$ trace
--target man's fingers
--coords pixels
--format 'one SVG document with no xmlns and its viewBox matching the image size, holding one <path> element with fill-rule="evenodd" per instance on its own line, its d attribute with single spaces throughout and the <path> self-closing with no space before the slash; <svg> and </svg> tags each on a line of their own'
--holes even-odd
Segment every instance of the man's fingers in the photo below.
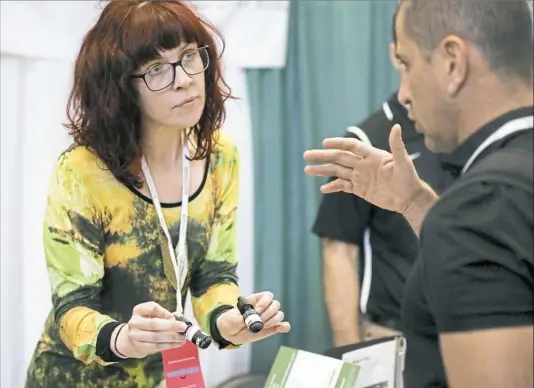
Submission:
<svg viewBox="0 0 534 388">
<path fill-rule="evenodd" d="M 395 162 L 404 162 L 409 157 L 404 143 L 402 139 L 402 130 L 400 124 L 395 124 L 392 128 L 390 133 L 389 140 L 390 147 L 392 155 Z"/>
<path fill-rule="evenodd" d="M 348 151 L 353 154 L 357 156 L 363 157 L 367 157 L 370 153 L 371 149 L 368 145 L 363 142 L 359 140 L 354 138 L 338 137 L 332 138 L 326 138 L 323 142 L 323 146 L 328 149 L 334 149 Z"/>
<path fill-rule="evenodd" d="M 335 177 L 345 179 L 351 179 L 352 172 L 354 171 L 353 169 L 336 164 L 324 164 L 322 165 L 306 166 L 304 170 L 306 174 L 314 176 L 327 177 Z"/>
<path fill-rule="evenodd" d="M 319 150 L 309 150 L 304 153 L 304 159 L 311 162 L 322 163 L 334 163 L 342 166 L 349 167 L 353 167 L 358 161 L 362 159 L 362 156 L 360 156 L 348 151 L 335 149 L 329 149 L 323 150 L 317 149 Z"/>
<path fill-rule="evenodd" d="M 327 194 L 338 192 L 354 193 L 353 192 L 353 186 L 351 181 L 349 180 L 339 179 L 334 180 L 323 185 L 322 185 L 320 189 L 322 193 Z"/>
<path fill-rule="evenodd" d="M 136 315 L 148 317 L 155 317 L 163 319 L 168 319 L 172 317 L 172 313 L 167 310 L 158 304 L 154 302 L 145 302 L 147 303 L 142 303 L 135 306 L 133 310 L 133 315 Z"/>
</svg>

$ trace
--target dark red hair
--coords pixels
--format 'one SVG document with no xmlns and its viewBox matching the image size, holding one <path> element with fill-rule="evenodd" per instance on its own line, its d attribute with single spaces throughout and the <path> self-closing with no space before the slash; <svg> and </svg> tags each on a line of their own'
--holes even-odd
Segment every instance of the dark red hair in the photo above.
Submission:
<svg viewBox="0 0 534 388">
<path fill-rule="evenodd" d="M 193 135 L 198 146 L 192 159 L 203 159 L 211 153 L 216 143 L 215 132 L 225 119 L 224 103 L 231 95 L 230 89 L 222 77 L 220 56 L 217 52 L 214 35 L 219 38 L 224 48 L 224 41 L 220 32 L 211 24 L 199 17 L 191 7 L 180 1 L 147 1 L 122 0 L 109 2 L 103 10 L 98 20 L 85 37 L 75 63 L 74 82 L 67 106 L 68 127 L 76 143 L 85 146 L 98 155 L 116 178 L 125 184 L 138 187 L 142 184 L 139 175 L 141 115 L 136 91 L 130 77 L 138 68 L 159 56 L 159 52 L 172 49 L 184 43 L 196 43 L 200 46 L 207 45 L 211 64 L 205 72 L 206 104 L 199 122 L 188 134 Z"/>
</svg>

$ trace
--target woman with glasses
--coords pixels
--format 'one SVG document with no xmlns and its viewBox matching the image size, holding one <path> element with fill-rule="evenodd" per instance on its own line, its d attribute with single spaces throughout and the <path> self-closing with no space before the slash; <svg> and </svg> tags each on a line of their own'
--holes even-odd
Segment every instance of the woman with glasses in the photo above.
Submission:
<svg viewBox="0 0 534 388">
<path fill-rule="evenodd" d="M 75 65 L 74 82 L 67 109 L 70 130 L 75 142 L 59 158 L 50 187 L 44 226 L 44 248 L 52 292 L 53 307 L 28 369 L 26 387 L 156 387 L 164 381 L 162 351 L 189 346 L 184 340 L 185 323 L 174 318 L 182 314 L 187 291 L 191 291 L 194 314 L 203 331 L 209 333 L 219 348 L 231 348 L 290 330 L 278 303 L 270 292 L 261 292 L 248 297 L 263 320 L 263 331 L 250 333 L 236 305 L 239 294 L 237 275 L 236 226 L 239 166 L 238 152 L 229 137 L 219 130 L 225 116 L 224 103 L 231 94 L 223 79 L 214 37 L 222 38 L 215 28 L 197 16 L 189 6 L 179 1 L 123 1 L 108 2 L 94 26 L 85 37 Z"/>
</svg>

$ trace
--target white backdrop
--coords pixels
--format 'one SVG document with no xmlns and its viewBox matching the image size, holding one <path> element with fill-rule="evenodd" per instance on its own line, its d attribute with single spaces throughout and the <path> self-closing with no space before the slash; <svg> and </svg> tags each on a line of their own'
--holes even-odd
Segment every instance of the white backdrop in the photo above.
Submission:
<svg viewBox="0 0 534 388">
<path fill-rule="evenodd" d="M 1 257 L 1 387 L 23 388 L 26 368 L 51 306 L 50 293 L 42 245 L 42 220 L 50 175 L 58 154 L 71 142 L 63 126 L 65 115 L 65 106 L 71 82 L 72 64 L 83 35 L 95 19 L 99 11 L 95 1 L 74 2 L 59 2 L 1 1 L 1 109 L 1 186 Z M 231 134 L 236 142 L 241 154 L 241 196 L 239 206 L 238 239 L 240 284 L 244 294 L 253 293 L 253 173 L 252 146 L 248 102 L 244 70 L 238 65 L 243 59 L 226 58 L 225 76 L 235 95 L 241 98 L 227 103 L 227 119 L 223 128 Z M 200 354 L 207 386 L 212 387 L 232 376 L 249 371 L 249 347 L 245 346 L 238 350 L 221 352 L 214 347 Z M 217 2 L 204 2 L 200 7 L 224 31 L 225 19 L 233 8 L 228 1 L 225 7 L 215 6 Z M 278 51 L 271 49 L 275 59 L 264 58 L 256 62 L 256 68 L 266 61 L 267 66 L 282 65 L 285 58 L 285 42 L 281 42 Z M 232 36 L 238 36 L 234 22 Z M 235 39 L 227 38 L 229 48 Z"/>
</svg>

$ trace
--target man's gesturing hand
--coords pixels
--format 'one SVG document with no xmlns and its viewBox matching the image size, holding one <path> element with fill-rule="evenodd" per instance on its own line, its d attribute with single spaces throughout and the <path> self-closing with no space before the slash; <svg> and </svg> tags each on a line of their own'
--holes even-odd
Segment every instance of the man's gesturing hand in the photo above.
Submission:
<svg viewBox="0 0 534 388">
<path fill-rule="evenodd" d="M 154 302 L 146 302 L 138 305 L 134 307 L 131 318 L 127 324 L 119 332 L 120 326 L 113 331 L 111 348 L 119 357 L 124 356 L 130 358 L 143 358 L 153 353 L 181 346 L 183 345 L 185 338 L 182 334 L 186 329 L 186 324 L 176 320 L 172 313 L 162 307 Z M 114 339 L 118 332 L 117 342 Z"/>
<path fill-rule="evenodd" d="M 331 193 L 341 191 L 357 195 L 374 205 L 389 210 L 404 213 L 421 191 L 428 188 L 419 178 L 412 161 L 406 150 L 402 138 L 400 125 L 396 124 L 392 128 L 389 140 L 391 153 L 373 147 L 353 138 L 333 138 L 325 139 L 323 143 L 325 150 L 309 150 L 304 153 L 304 159 L 310 162 L 325 163 L 320 165 L 310 165 L 305 167 L 305 171 L 308 175 L 338 178 L 320 187 L 323 193 Z"/>
<path fill-rule="evenodd" d="M 238 345 L 249 343 L 264 339 L 278 333 L 287 333 L 290 329 L 290 324 L 284 321 L 284 314 L 280 307 L 280 303 L 276 300 L 271 292 L 261 292 L 252 295 L 247 298 L 261 318 L 264 325 L 262 330 L 257 333 L 253 333 L 249 332 L 245 324 L 243 317 L 237 308 L 235 307 L 222 313 L 217 319 L 217 326 L 222 337 L 227 341 L 233 344 Z"/>
</svg>

